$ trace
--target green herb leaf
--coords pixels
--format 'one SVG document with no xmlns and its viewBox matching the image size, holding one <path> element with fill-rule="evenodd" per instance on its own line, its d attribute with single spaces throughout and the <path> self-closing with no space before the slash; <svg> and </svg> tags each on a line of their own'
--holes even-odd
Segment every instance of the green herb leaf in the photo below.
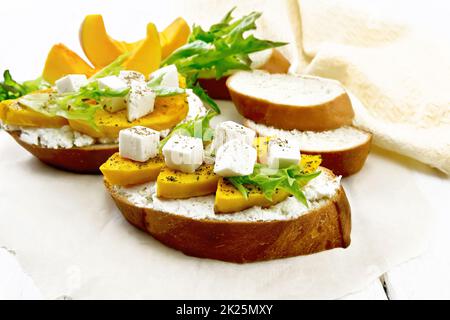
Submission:
<svg viewBox="0 0 450 320">
<path fill-rule="evenodd" d="M 185 90 L 181 88 L 172 87 L 160 86 L 153 86 L 155 87 L 151 87 L 152 91 L 158 96 L 163 97 L 176 95 L 185 93 Z"/>
<path fill-rule="evenodd" d="M 161 140 L 159 147 L 161 150 L 165 144 L 173 135 L 178 134 L 194 137 L 200 138 L 204 141 L 211 141 L 213 137 L 213 132 L 214 132 L 210 126 L 210 120 L 218 114 L 213 111 L 209 110 L 204 117 L 197 117 L 192 120 L 179 124 L 172 130 L 168 136 Z"/>
<path fill-rule="evenodd" d="M 40 77 L 34 80 L 25 81 L 25 82 L 21 84 L 14 80 L 10 74 L 9 70 L 5 70 L 3 74 L 3 78 L 4 78 L 3 82 L 0 82 L 0 101 L 11 99 L 16 99 L 31 92 L 42 89 L 49 88 L 50 85 Z"/>
<path fill-rule="evenodd" d="M 318 176 L 322 172 L 318 171 L 310 174 L 303 174 L 300 167 L 296 165 L 281 169 L 272 169 L 260 164 L 256 164 L 253 172 L 251 175 L 225 178 L 232 183 L 235 188 L 241 192 L 246 199 L 248 198 L 248 190 L 245 185 L 254 185 L 260 188 L 266 198 L 271 201 L 273 196 L 277 189 L 280 189 L 285 191 L 292 195 L 307 207 L 308 207 L 307 200 L 301 189 L 311 180 Z"/>
<path fill-rule="evenodd" d="M 235 177 L 230 177 L 226 179 L 231 182 L 231 183 L 237 190 L 241 192 L 245 199 L 248 199 L 248 189 L 243 185 L 247 182 L 246 181 L 244 177 L 237 176 Z"/>
<path fill-rule="evenodd" d="M 215 101 L 211 98 L 201 86 L 198 83 L 191 87 L 194 93 L 205 103 L 215 112 L 219 114 L 221 113 L 221 111 L 219 107 Z"/>
<path fill-rule="evenodd" d="M 194 25 L 189 39 L 189 43 L 181 47 L 171 54 L 163 63 L 163 65 L 175 64 L 180 72 L 186 76 L 211 71 L 217 79 L 221 77 L 228 72 L 235 70 L 246 70 L 250 68 L 251 60 L 248 55 L 254 52 L 285 45 L 286 43 L 258 39 L 251 35 L 244 38 L 244 33 L 256 29 L 255 21 L 262 15 L 258 12 L 253 12 L 237 20 L 233 21 L 232 15 L 233 8 L 219 23 L 211 26 L 209 30 L 205 31 L 200 27 Z"/>
<path fill-rule="evenodd" d="M 117 76 L 122 69 L 123 71 L 123 64 L 130 55 L 130 54 L 131 53 L 127 52 L 121 55 L 108 65 L 103 68 L 92 76 L 91 75 L 90 79 L 93 80 L 101 78 L 108 76 L 116 75 Z"/>
<path fill-rule="evenodd" d="M 188 88 L 192 88 L 199 97 L 216 112 L 220 113 L 219 107 L 198 84 L 198 77 L 219 79 L 235 70 L 249 70 L 252 61 L 249 56 L 250 53 L 285 45 L 286 43 L 258 39 L 251 35 L 244 37 L 244 33 L 256 29 L 255 21 L 262 15 L 258 12 L 253 12 L 235 21 L 232 16 L 233 8 L 224 16 L 220 22 L 211 26 L 208 30 L 203 30 L 199 25 L 194 25 L 187 44 L 179 48 L 163 61 L 162 66 L 173 64 L 177 66 L 178 71 L 186 77 Z"/>
<path fill-rule="evenodd" d="M 187 44 L 177 49 L 168 57 L 162 62 L 162 66 L 168 66 L 166 65 L 176 64 L 178 68 L 178 61 L 184 60 L 194 56 L 208 53 L 213 47 L 209 44 L 200 40 L 195 40 L 195 41 Z"/>
</svg>

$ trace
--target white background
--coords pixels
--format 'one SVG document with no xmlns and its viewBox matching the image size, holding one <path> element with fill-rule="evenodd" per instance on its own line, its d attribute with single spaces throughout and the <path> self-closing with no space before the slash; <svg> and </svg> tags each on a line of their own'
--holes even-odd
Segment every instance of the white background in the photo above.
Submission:
<svg viewBox="0 0 450 320">
<path fill-rule="evenodd" d="M 0 12 L 1 43 L 0 52 L 0 69 L 9 68 L 15 78 L 23 80 L 37 77 L 41 73 L 48 50 L 55 43 L 61 42 L 84 57 L 78 41 L 78 28 L 84 16 L 91 13 L 102 13 L 111 36 L 119 40 L 134 41 L 145 35 L 145 25 L 150 21 L 155 22 L 160 29 L 164 27 L 178 15 L 184 15 L 187 20 L 192 22 L 192 10 L 186 10 L 190 6 L 188 1 L 177 1 L 175 6 L 173 1 L 71 1 L 2 1 Z M 404 265 L 392 269 L 381 277 L 387 284 L 390 298 L 450 298 L 450 277 L 448 273 L 450 266 L 450 254 L 447 247 L 450 242 L 450 213 L 446 202 L 450 194 L 450 184 L 448 178 L 437 172 L 412 160 L 381 151 L 375 151 L 374 155 L 378 158 L 406 167 L 408 174 L 399 175 L 403 181 L 398 181 L 395 175 L 386 176 L 380 171 L 380 178 L 385 179 L 386 190 L 392 185 L 414 185 L 420 190 L 420 195 L 410 194 L 411 200 L 419 196 L 425 199 L 433 229 L 430 244 L 424 255 Z M 379 281 L 374 281 L 362 297 L 384 297 Z M 213 15 L 200 10 L 196 12 L 197 18 L 206 24 L 221 17 L 223 12 Z M 0 286 L 5 273 L 4 264 L 0 262 Z M 26 265 L 37 265 L 29 262 L 30 258 L 21 256 Z M 354 188 L 355 178 L 348 183 L 350 188 Z M 370 198 L 371 189 L 362 191 Z M 3 161 L 9 154 L 1 154 Z M 4 239 L 0 233 L 0 247 Z M 36 270 L 26 270 L 36 275 Z M 32 289 L 31 296 L 35 296 L 36 292 Z M 31 180 L 33 172 L 28 172 Z M 403 198 L 397 201 L 409 201 Z M 5 294 L 14 294 L 12 290 Z"/>
</svg>

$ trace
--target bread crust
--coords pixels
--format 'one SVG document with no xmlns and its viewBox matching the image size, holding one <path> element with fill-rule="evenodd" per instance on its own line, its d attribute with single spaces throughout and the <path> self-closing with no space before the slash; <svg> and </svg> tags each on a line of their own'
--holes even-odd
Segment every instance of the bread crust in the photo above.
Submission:
<svg viewBox="0 0 450 320">
<path fill-rule="evenodd" d="M 225 100 L 229 100 L 231 99 L 230 94 L 226 85 L 226 81 L 228 80 L 229 76 L 225 76 L 219 79 L 211 78 L 199 78 L 198 80 L 201 87 L 207 92 L 210 97 L 214 99 Z"/>
<path fill-rule="evenodd" d="M 266 71 L 270 73 L 288 73 L 289 69 L 291 65 L 289 61 L 280 51 L 276 49 L 272 49 L 271 54 L 268 60 L 263 64 L 257 67 L 258 70 L 262 70 Z"/>
<path fill-rule="evenodd" d="M 77 147 L 66 149 L 62 148 L 58 149 L 52 149 L 26 143 L 20 139 L 20 131 L 10 131 L 9 133 L 16 141 L 19 144 L 30 153 L 44 163 L 56 168 L 71 172 L 89 174 L 99 174 L 100 172 L 99 167 L 111 156 L 118 151 L 118 145 L 114 144 L 96 145 L 84 147 Z"/>
<path fill-rule="evenodd" d="M 344 177 L 349 176 L 358 172 L 362 169 L 370 152 L 372 143 L 372 134 L 363 130 L 359 129 L 357 130 L 364 131 L 367 135 L 367 139 L 362 143 L 349 148 L 338 150 L 333 150 L 329 151 L 325 150 L 321 150 L 305 149 L 300 146 L 300 150 L 302 154 L 315 155 L 320 155 L 322 159 L 321 167 L 322 166 L 329 169 L 336 175 L 340 175 Z M 248 119 L 245 119 L 243 123 L 246 127 L 252 128 Z M 261 134 L 256 130 L 257 135 Z"/>
<path fill-rule="evenodd" d="M 350 245 L 351 219 L 351 210 L 345 192 L 341 186 L 335 196 L 320 207 L 294 219 L 288 220 L 243 222 L 200 220 L 150 209 L 138 208 L 121 195 L 114 191 L 109 183 L 105 181 L 106 186 L 115 202 L 125 218 L 134 226 L 148 233 L 167 246 L 181 251 L 187 255 L 203 258 L 215 259 L 230 262 L 243 263 L 268 260 L 310 254 L 334 248 L 345 248 Z"/>
<path fill-rule="evenodd" d="M 235 105 L 238 112 L 243 116 L 257 123 L 263 124 L 286 130 L 315 131 L 321 131 L 337 129 L 342 126 L 351 125 L 354 117 L 354 113 L 348 93 L 344 92 L 334 99 L 318 105 L 304 106 L 296 106 L 274 103 L 264 99 L 244 94 L 238 91 L 230 85 L 232 78 L 227 79 L 227 86 L 232 100 Z"/>
<path fill-rule="evenodd" d="M 369 132 L 368 138 L 365 142 L 352 148 L 332 151 L 301 150 L 301 154 L 320 155 L 322 159 L 321 165 L 333 171 L 334 174 L 343 176 L 344 177 L 354 174 L 360 171 L 364 165 L 371 148 L 372 136 Z"/>
</svg>

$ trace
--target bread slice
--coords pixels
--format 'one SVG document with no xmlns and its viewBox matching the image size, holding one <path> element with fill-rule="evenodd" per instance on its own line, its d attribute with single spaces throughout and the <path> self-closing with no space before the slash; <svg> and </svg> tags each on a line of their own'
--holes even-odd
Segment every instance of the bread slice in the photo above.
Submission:
<svg viewBox="0 0 450 320">
<path fill-rule="evenodd" d="M 288 73 L 291 64 L 288 59 L 278 50 L 273 48 L 274 49 L 269 49 L 257 52 L 250 54 L 250 57 L 252 61 L 251 68 L 253 69 L 262 70 L 266 71 L 270 73 Z"/>
<path fill-rule="evenodd" d="M 255 122 L 287 130 L 316 131 L 330 130 L 352 124 L 354 114 L 350 99 L 345 90 L 339 82 L 329 79 L 309 76 L 280 74 L 271 74 L 260 71 L 242 71 L 234 74 L 227 79 L 227 86 L 234 104 L 241 115 Z"/>
<path fill-rule="evenodd" d="M 287 73 L 290 67 L 290 61 L 278 50 L 273 48 L 251 54 L 250 57 L 253 61 L 251 67 L 254 69 L 263 70 L 272 73 Z M 230 100 L 231 98 L 226 83 L 228 76 L 225 76 L 219 79 L 211 78 L 200 78 L 199 82 L 203 89 L 207 91 L 208 95 L 214 99 L 225 100 Z"/>
<path fill-rule="evenodd" d="M 312 191 L 320 184 L 326 184 L 321 187 L 331 191 L 329 197 L 308 196 L 309 192 L 305 191 L 307 198 L 311 200 L 309 209 L 305 207 L 292 197 L 268 209 L 256 207 L 236 213 L 214 215 L 214 196 L 172 200 L 158 199 L 155 195 L 155 184 L 151 183 L 130 188 L 114 186 L 105 181 L 106 187 L 125 218 L 134 226 L 148 233 L 164 244 L 191 256 L 241 263 L 259 261 L 310 254 L 334 248 L 347 248 L 350 244 L 351 218 L 350 207 L 344 190 L 340 185 L 340 179 L 324 168 L 320 168 L 323 172 L 317 178 L 316 186 L 311 186 Z"/>
<path fill-rule="evenodd" d="M 258 136 L 269 137 L 277 137 L 296 140 L 300 143 L 302 153 L 314 155 L 319 154 L 322 158 L 322 165 L 331 170 L 337 175 L 348 176 L 357 172 L 363 167 L 371 148 L 372 135 L 369 133 L 351 126 L 346 126 L 333 130 L 317 132 L 310 131 L 286 130 L 279 129 L 256 123 L 248 119 L 244 119 L 244 125 L 256 131 Z"/>
<path fill-rule="evenodd" d="M 19 144 L 25 149 L 37 158 L 44 163 L 59 169 L 77 173 L 95 174 L 100 173 L 99 167 L 112 155 L 118 151 L 118 144 L 100 144 L 83 147 L 75 147 L 67 149 L 62 148 L 58 149 L 52 149 L 27 143 L 20 139 L 20 131 L 7 131 L 16 141 Z"/>
</svg>

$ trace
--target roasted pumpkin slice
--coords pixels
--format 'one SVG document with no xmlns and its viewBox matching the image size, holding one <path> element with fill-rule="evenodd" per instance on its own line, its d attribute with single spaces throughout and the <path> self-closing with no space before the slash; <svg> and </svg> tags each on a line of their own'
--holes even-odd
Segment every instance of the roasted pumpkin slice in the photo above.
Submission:
<svg viewBox="0 0 450 320">
<path fill-rule="evenodd" d="M 97 130 L 84 121 L 74 120 L 69 121 L 70 126 L 75 130 L 97 138 L 102 137 L 117 138 L 120 130 L 135 126 L 143 126 L 151 128 L 158 131 L 172 128 L 186 117 L 188 112 L 188 106 L 185 94 L 166 97 L 158 97 L 155 102 L 155 107 L 153 112 L 146 116 L 132 122 L 128 122 L 125 110 L 114 113 L 110 113 L 102 109 L 96 112 L 95 118 L 95 122 L 97 126 Z"/>
<path fill-rule="evenodd" d="M 162 57 L 165 58 L 178 48 L 185 44 L 187 41 L 190 33 L 190 29 L 188 23 L 182 18 L 180 17 L 176 19 L 160 33 L 161 44 L 162 48 Z"/>
<path fill-rule="evenodd" d="M 152 72 L 157 70 L 160 65 L 161 61 L 161 47 L 160 43 L 159 34 L 156 27 L 153 23 L 149 23 L 147 27 L 147 37 L 141 42 L 137 45 L 132 54 L 124 64 L 125 69 L 130 70 L 138 71 L 147 76 Z"/>
<path fill-rule="evenodd" d="M 203 164 L 193 173 L 186 173 L 178 171 L 165 167 L 158 176 L 157 183 L 157 196 L 163 198 L 168 198 L 177 199 L 188 198 L 213 194 L 216 190 L 219 178 L 213 171 L 214 167 L 213 165 Z"/>
<path fill-rule="evenodd" d="M 102 16 L 97 14 L 92 15 L 87 15 L 81 25 L 80 32 L 79 34 L 81 47 L 91 63 L 97 68 L 102 68 L 110 63 L 125 51 L 125 47 L 120 43 L 112 38 L 107 34 L 105 25 Z"/>
<path fill-rule="evenodd" d="M 220 178 L 219 181 L 216 193 L 214 209 L 216 213 L 231 213 L 241 211 L 256 206 L 265 207 L 269 207 L 282 201 L 289 197 L 288 193 L 280 189 L 275 191 L 272 197 L 272 200 L 267 199 L 262 192 L 257 186 L 251 185 L 246 186 L 249 191 L 247 200 L 240 191 L 235 188 L 229 181 L 224 178 Z"/>
<path fill-rule="evenodd" d="M 159 156 L 149 159 L 146 163 L 138 162 L 120 157 L 119 153 L 115 153 L 99 168 L 107 181 L 112 184 L 125 186 L 129 185 L 140 184 L 156 180 L 161 170 L 165 165 L 163 157 Z"/>
<path fill-rule="evenodd" d="M 75 52 L 71 50 L 63 44 L 55 44 L 51 49 L 48 54 L 45 64 L 42 76 L 47 81 L 52 84 L 57 80 L 62 77 L 69 74 L 84 74 L 89 77 L 96 71 L 89 65 L 79 56 Z"/>
<path fill-rule="evenodd" d="M 44 114 L 40 113 L 21 105 L 15 100 L 9 100 L 1 103 L 0 112 L 0 116 L 2 121 L 7 124 L 11 125 L 20 126 L 34 127 L 49 128 L 56 128 L 61 127 L 68 124 L 68 122 L 65 118 L 57 116 L 48 116 Z"/>
</svg>

